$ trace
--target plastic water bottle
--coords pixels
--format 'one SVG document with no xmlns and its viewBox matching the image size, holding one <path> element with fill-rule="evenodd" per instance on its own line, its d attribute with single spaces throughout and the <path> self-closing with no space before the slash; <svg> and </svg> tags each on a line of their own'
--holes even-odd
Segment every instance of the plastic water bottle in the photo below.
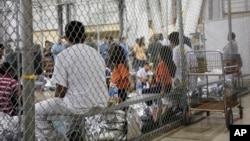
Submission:
<svg viewBox="0 0 250 141">
<path fill-rule="evenodd" d="M 110 87 L 109 90 L 109 97 L 110 95 L 109 102 L 111 104 L 117 104 L 118 102 L 118 89 L 116 85 L 114 85 Z"/>
<path fill-rule="evenodd" d="M 115 86 L 113 87 L 114 95 L 115 104 L 118 104 L 119 100 L 118 94 L 118 90 L 117 86 Z"/>
<path fill-rule="evenodd" d="M 136 86 L 136 88 L 137 94 L 141 95 L 142 93 L 142 89 L 143 87 L 141 82 L 139 81 L 137 81 Z"/>
</svg>

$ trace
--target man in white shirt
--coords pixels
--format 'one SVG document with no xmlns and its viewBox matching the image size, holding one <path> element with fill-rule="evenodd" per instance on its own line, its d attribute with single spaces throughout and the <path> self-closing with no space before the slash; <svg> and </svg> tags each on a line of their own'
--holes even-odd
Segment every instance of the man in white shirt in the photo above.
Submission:
<svg viewBox="0 0 250 141">
<path fill-rule="evenodd" d="M 192 51 L 192 50 L 188 45 L 184 44 L 184 56 L 182 57 L 185 57 L 184 62 L 182 62 L 181 57 L 181 46 L 179 44 L 179 33 L 177 32 L 172 32 L 169 36 L 170 43 L 173 49 L 173 60 L 176 66 L 176 72 L 174 80 L 174 84 L 176 85 L 180 85 L 182 81 L 183 77 L 182 79 L 183 66 L 184 68 L 185 73 L 184 71 L 187 80 L 187 65 L 189 60 L 186 58 L 186 54 L 188 51 Z M 195 76 L 191 76 L 193 77 L 189 77 L 189 81 L 188 86 L 190 90 L 190 91 L 194 91 L 196 87 L 197 83 L 197 77 Z M 197 62 L 197 60 L 192 60 L 193 62 Z M 192 58 L 195 59 L 197 58 Z"/>
<path fill-rule="evenodd" d="M 81 22 L 75 21 L 71 21 L 66 25 L 65 29 L 66 39 L 70 45 L 67 49 L 63 50 L 57 57 L 52 78 L 52 83 L 56 84 L 55 98 L 48 99 L 36 104 L 35 106 L 36 118 L 36 132 L 44 137 L 48 137 L 53 133 L 57 133 L 54 128 L 47 132 L 41 132 L 42 128 L 48 128 L 52 125 L 46 120 L 48 116 L 53 115 L 70 115 L 78 113 L 85 113 L 94 108 L 99 107 L 106 107 L 107 102 L 108 98 L 108 92 L 106 84 L 105 71 L 105 63 L 102 57 L 98 52 L 98 51 L 87 45 L 83 44 L 85 37 L 85 30 L 84 26 Z M 54 135 L 50 138 L 57 135 L 52 134 Z"/>
<path fill-rule="evenodd" d="M 228 43 L 226 45 L 223 49 L 224 53 L 224 54 L 228 55 L 226 54 L 238 54 L 238 45 L 235 39 L 236 37 L 235 33 L 233 31 L 231 34 L 231 42 L 230 39 L 230 34 L 228 34 L 227 40 L 228 38 Z"/>
<path fill-rule="evenodd" d="M 150 65 L 147 61 L 144 65 L 144 67 L 140 68 L 137 72 L 137 82 L 141 84 L 142 84 L 143 87 L 149 87 L 149 82 L 151 76 L 152 78 L 153 72 L 151 70 L 152 66 L 150 66 Z"/>
</svg>

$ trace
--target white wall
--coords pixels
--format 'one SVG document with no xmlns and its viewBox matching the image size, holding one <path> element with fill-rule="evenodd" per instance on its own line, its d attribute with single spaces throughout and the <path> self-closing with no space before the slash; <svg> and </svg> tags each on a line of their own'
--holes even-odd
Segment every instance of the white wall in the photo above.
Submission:
<svg viewBox="0 0 250 141">
<path fill-rule="evenodd" d="M 250 27 L 249 29 L 250 21 L 250 17 L 239 17 L 237 18 L 233 18 L 232 21 L 232 30 L 236 35 L 236 40 L 238 43 L 239 48 L 239 52 L 241 55 L 243 62 L 243 73 L 250 73 Z M 228 26 L 228 20 L 226 19 L 224 20 L 219 20 L 209 21 L 204 23 L 205 27 L 205 36 L 207 40 L 206 41 L 206 49 L 209 50 L 220 50 L 222 51 L 227 42 Z"/>
</svg>

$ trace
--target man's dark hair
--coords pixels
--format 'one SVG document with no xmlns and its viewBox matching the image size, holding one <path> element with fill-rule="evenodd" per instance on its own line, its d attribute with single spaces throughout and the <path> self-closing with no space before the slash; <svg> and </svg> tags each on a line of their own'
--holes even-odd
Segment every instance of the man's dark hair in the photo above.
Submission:
<svg viewBox="0 0 250 141">
<path fill-rule="evenodd" d="M 12 70 L 11 65 L 9 62 L 3 62 L 5 63 L 1 64 L 0 69 L 0 74 L 5 75 L 9 72 L 13 71 Z"/>
<path fill-rule="evenodd" d="M 179 45 L 179 32 L 172 32 L 168 37 L 170 42 L 172 42 L 177 45 Z"/>
<path fill-rule="evenodd" d="M 232 40 L 235 40 L 236 36 L 234 32 L 232 32 L 231 35 Z M 230 33 L 228 33 L 228 40 L 230 36 Z"/>
<path fill-rule="evenodd" d="M 0 45 L 0 49 L 4 49 L 4 46 L 1 42 Z"/>
<path fill-rule="evenodd" d="M 85 28 L 83 24 L 81 22 L 77 21 L 72 21 L 68 23 L 65 27 L 65 34 L 69 41 L 70 42 L 73 44 L 82 43 L 84 42 L 85 38 Z"/>
</svg>

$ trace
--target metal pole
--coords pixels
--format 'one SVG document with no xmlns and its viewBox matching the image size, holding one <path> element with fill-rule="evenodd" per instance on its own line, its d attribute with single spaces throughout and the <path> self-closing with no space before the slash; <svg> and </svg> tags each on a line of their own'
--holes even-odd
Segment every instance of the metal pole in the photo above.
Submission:
<svg viewBox="0 0 250 141">
<path fill-rule="evenodd" d="M 185 68 L 186 64 L 184 63 L 186 63 L 185 58 L 186 60 L 185 56 L 184 43 L 183 35 L 184 33 L 183 26 L 182 11 L 182 4 L 181 0 L 177 0 L 177 15 L 179 30 L 179 43 L 181 51 L 181 56 L 182 72 L 182 82 L 184 82 L 186 81 Z M 183 84 L 185 83 L 181 83 Z"/>
<path fill-rule="evenodd" d="M 58 4 L 57 8 L 58 16 L 58 22 L 59 36 L 60 38 L 63 34 L 63 10 L 61 0 L 57 0 L 57 4 Z"/>
<path fill-rule="evenodd" d="M 67 4 L 66 5 L 66 19 L 67 23 L 69 23 L 71 18 L 71 5 L 73 4 L 69 3 Z"/>
<path fill-rule="evenodd" d="M 120 26 L 120 30 L 119 39 L 121 39 L 123 35 L 124 27 L 124 17 L 123 16 L 124 12 L 125 2 L 124 0 L 119 0 L 118 3 L 119 14 Z"/>
<path fill-rule="evenodd" d="M 227 33 L 231 36 L 228 36 L 229 41 L 230 45 L 229 43 L 230 47 L 228 48 L 231 48 L 232 44 L 232 35 L 231 37 L 232 33 L 232 25 L 231 12 L 231 0 L 228 0 L 228 23 L 229 33 Z"/>
<path fill-rule="evenodd" d="M 24 106 L 23 115 L 24 119 L 23 123 L 24 127 L 24 135 L 23 140 L 26 141 L 35 141 L 35 109 L 34 102 L 35 104 L 34 95 L 34 78 L 33 80 L 34 67 L 33 63 L 29 62 L 34 58 L 32 49 L 33 43 L 33 28 L 32 24 L 33 24 L 32 18 L 33 20 L 32 13 L 32 0 L 21 0 L 20 6 L 21 10 L 21 17 L 22 21 L 21 22 L 22 26 L 21 30 L 22 46 L 23 44 L 22 51 L 22 62 L 23 82 L 23 89 L 22 93 L 23 99 L 23 108 Z"/>
<path fill-rule="evenodd" d="M 20 59 L 21 56 L 20 51 L 20 46 L 19 42 L 21 41 L 20 39 L 19 28 L 19 24 L 17 24 L 16 29 L 16 33 L 17 37 L 16 40 L 15 44 L 16 43 L 17 59 L 17 65 L 18 63 L 17 67 L 18 65 L 17 70 L 17 79 L 20 80 L 21 80 L 20 73 L 21 75 L 20 69 L 21 67 L 20 66 L 22 65 Z M 23 110 L 21 104 L 21 97 L 18 98 L 18 111 L 19 109 L 18 114 L 19 123 L 20 127 L 19 125 L 19 129 L 21 132 L 21 123 L 22 119 L 21 112 Z M 16 15 L 16 23 L 19 23 L 19 15 L 20 11 L 19 13 L 20 7 L 19 8 L 20 4 L 20 1 L 18 0 L 16 2 L 16 11 L 15 9 Z M 21 84 L 19 80 L 18 89 L 19 91 L 18 92 L 19 97 L 21 95 Z"/>
<path fill-rule="evenodd" d="M 168 0 L 166 0 L 166 14 L 165 12 L 166 16 L 166 38 L 168 35 Z"/>
</svg>

